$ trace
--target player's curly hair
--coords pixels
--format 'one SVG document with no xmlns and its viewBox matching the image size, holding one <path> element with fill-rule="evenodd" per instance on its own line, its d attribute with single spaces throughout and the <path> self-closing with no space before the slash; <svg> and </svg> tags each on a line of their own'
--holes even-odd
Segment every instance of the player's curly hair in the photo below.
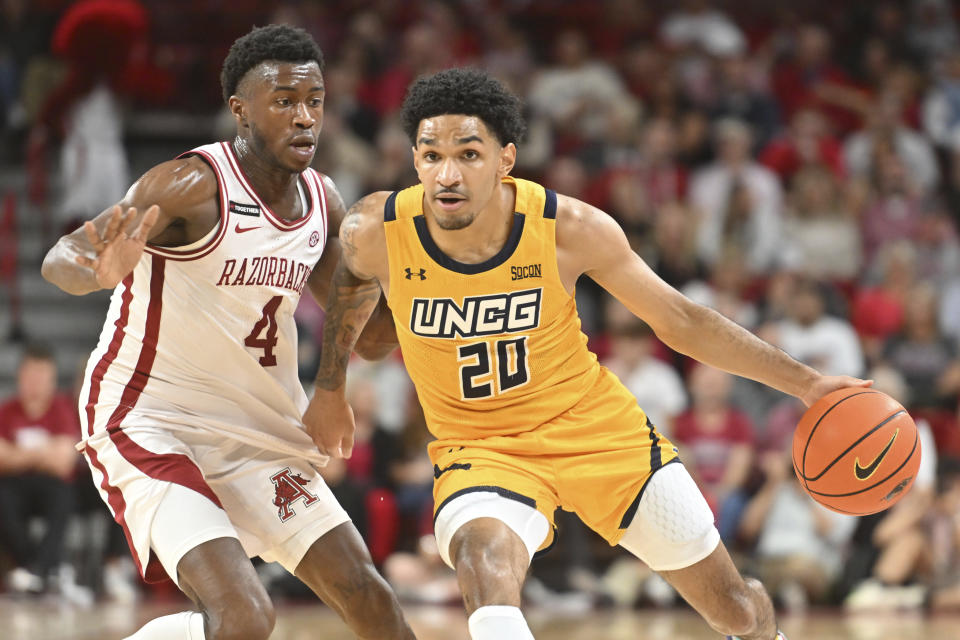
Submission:
<svg viewBox="0 0 960 640">
<path fill-rule="evenodd" d="M 417 143 L 416 136 L 420 123 L 423 119 L 446 114 L 462 114 L 480 118 L 497 137 L 501 145 L 520 142 L 526 130 L 526 125 L 521 112 L 521 101 L 497 80 L 480 70 L 471 68 L 454 68 L 441 71 L 431 76 L 421 77 L 409 88 L 400 111 L 401 125 L 415 147 Z"/>
<path fill-rule="evenodd" d="M 323 54 L 319 46 L 305 30 L 287 25 L 269 25 L 262 27 L 256 27 L 233 43 L 224 62 L 220 77 L 225 103 L 233 95 L 245 74 L 263 62 L 270 60 L 299 63 L 316 61 L 322 73 L 324 66 Z"/>
</svg>

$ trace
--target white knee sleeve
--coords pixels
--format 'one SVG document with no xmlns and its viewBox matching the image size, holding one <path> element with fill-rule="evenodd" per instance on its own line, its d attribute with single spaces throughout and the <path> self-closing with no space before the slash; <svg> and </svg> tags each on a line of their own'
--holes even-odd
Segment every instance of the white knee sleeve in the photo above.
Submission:
<svg viewBox="0 0 960 640">
<path fill-rule="evenodd" d="M 682 569 L 698 562 L 714 551 L 720 540 L 719 532 L 714 525 L 713 515 L 704 497 L 683 465 L 679 463 L 671 463 L 654 472 L 645 487 L 635 515 L 619 544 L 642 560 L 655 571 Z"/>
</svg>

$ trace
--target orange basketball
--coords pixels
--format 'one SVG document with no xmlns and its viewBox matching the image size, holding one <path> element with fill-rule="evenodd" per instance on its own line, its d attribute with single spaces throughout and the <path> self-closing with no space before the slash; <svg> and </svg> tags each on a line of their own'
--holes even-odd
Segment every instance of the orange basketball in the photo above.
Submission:
<svg viewBox="0 0 960 640">
<path fill-rule="evenodd" d="M 814 500 L 837 512 L 853 515 L 867 515 L 887 509 L 905 495 L 914 481 L 921 459 L 921 446 L 916 425 L 901 404 L 883 393 L 867 388 L 846 388 L 829 393 L 807 410 L 800 420 L 793 439 L 793 466 L 801 485 Z"/>
</svg>

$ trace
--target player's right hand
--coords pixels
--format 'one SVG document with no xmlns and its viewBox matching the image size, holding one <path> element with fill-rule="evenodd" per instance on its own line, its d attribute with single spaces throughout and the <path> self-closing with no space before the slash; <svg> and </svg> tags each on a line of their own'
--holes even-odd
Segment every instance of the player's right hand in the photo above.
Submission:
<svg viewBox="0 0 960 640">
<path fill-rule="evenodd" d="M 87 221 L 84 225 L 84 233 L 95 254 L 93 259 L 86 256 L 76 256 L 76 262 L 94 271 L 97 283 L 101 288 L 110 289 L 115 287 L 133 270 L 143 253 L 150 231 L 158 219 L 159 207 L 155 205 L 148 208 L 136 230 L 128 235 L 126 228 L 137 216 L 137 210 L 131 207 L 124 213 L 120 205 L 115 205 L 102 236 L 92 221 Z"/>
<path fill-rule="evenodd" d="M 317 388 L 302 419 L 307 431 L 321 453 L 332 457 L 347 458 L 351 457 L 354 442 L 355 420 L 353 411 L 346 399 L 342 389 L 331 391 Z"/>
</svg>

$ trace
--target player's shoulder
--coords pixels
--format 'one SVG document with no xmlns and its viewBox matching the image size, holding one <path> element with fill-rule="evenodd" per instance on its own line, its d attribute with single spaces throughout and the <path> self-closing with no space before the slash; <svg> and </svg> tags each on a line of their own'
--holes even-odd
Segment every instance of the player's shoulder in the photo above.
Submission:
<svg viewBox="0 0 960 640">
<path fill-rule="evenodd" d="M 583 246 L 585 237 L 593 235 L 616 223 L 610 216 L 598 208 L 583 201 L 573 197 L 557 193 L 556 234 L 558 245 Z"/>
<path fill-rule="evenodd" d="M 214 203 L 217 194 L 218 186 L 216 175 L 210 165 L 198 156 L 186 156 L 163 162 L 151 168 L 132 185 L 125 198 L 132 206 L 158 204 L 163 208 L 175 207 L 181 209 L 197 206 L 207 202 Z"/>
<path fill-rule="evenodd" d="M 363 197 L 349 209 L 348 215 L 353 215 L 357 216 L 365 222 L 369 224 L 380 223 L 384 221 L 386 203 L 390 197 L 392 192 L 384 191 L 377 191 L 369 194 Z"/>
</svg>

